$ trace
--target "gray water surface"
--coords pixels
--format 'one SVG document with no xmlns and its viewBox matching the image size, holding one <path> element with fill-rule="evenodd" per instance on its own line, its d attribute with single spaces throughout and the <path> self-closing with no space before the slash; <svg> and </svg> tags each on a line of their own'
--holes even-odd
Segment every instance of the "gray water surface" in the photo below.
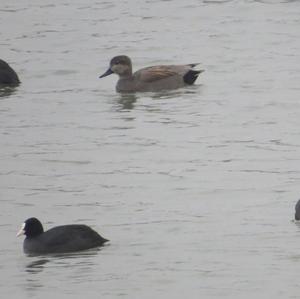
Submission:
<svg viewBox="0 0 300 299">
<path fill-rule="evenodd" d="M 0 171 L 1 223 L 0 286 L 1 298 L 140 298 L 257 298 L 299 298 L 300 242 L 300 226 L 293 222 L 293 210 L 300 193 L 300 85 L 300 1 L 237 1 L 94 1 L 22 1 L 10 0 L 0 5 L 0 34 L 1 58 L 9 62 L 18 73 L 22 83 L 17 89 L 0 91 Z M 130 55 L 135 69 L 155 64 L 191 63 L 198 62 L 205 71 L 192 87 L 157 94 L 141 93 L 122 96 L 115 92 L 116 76 L 97 79 L 107 69 L 110 58 L 120 54 Z M 102 249 L 68 255 L 28 257 L 22 253 L 22 238 L 14 238 L 23 220 L 32 216 L 38 217 L 46 228 L 66 223 L 86 223 L 112 241 Z"/>
</svg>

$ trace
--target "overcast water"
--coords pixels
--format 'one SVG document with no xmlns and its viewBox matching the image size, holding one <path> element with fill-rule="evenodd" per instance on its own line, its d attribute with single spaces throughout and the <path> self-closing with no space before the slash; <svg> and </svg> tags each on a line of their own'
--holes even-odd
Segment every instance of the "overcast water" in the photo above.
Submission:
<svg viewBox="0 0 300 299">
<path fill-rule="evenodd" d="M 17 89 L 0 89 L 0 195 L 1 205 L 0 288 L 1 298 L 73 298 L 124 298 L 128 299 L 179 298 L 299 298 L 300 244 L 300 224 L 293 222 L 294 206 L 300 194 L 300 1 L 261 0 L 115 1 L 82 0 L 66 1 L 9 0 L 0 3 L 0 58 L 6 60 L 18 73 L 22 83 Z M 116 75 L 98 79 L 105 72 L 112 57 L 121 54 L 131 56 L 135 70 L 146 66 L 160 64 L 200 63 L 199 68 L 205 70 L 193 86 L 167 92 L 120 95 L 115 92 Z M 16 238 L 16 233 L 24 220 L 33 216 L 39 218 L 47 229 L 61 224 L 86 223 L 111 242 L 100 249 L 58 256 L 26 256 L 22 250 L 23 237 Z"/>
</svg>

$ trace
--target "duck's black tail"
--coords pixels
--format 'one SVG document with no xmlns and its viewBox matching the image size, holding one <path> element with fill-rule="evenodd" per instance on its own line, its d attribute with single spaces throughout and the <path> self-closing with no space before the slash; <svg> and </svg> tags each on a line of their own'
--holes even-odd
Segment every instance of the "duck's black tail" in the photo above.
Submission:
<svg viewBox="0 0 300 299">
<path fill-rule="evenodd" d="M 204 70 L 189 70 L 184 76 L 183 78 L 185 83 L 191 85 L 194 83 L 200 73 L 204 72 Z"/>
</svg>

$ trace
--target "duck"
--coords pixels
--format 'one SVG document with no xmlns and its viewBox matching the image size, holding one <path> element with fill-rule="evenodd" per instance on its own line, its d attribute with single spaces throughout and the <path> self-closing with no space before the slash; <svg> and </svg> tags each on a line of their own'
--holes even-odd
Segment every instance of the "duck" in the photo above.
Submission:
<svg viewBox="0 0 300 299">
<path fill-rule="evenodd" d="M 20 82 L 19 78 L 16 72 L 10 67 L 8 63 L 1 59 L 0 60 L 0 85 L 5 85 L 9 86 L 18 85 Z"/>
<path fill-rule="evenodd" d="M 40 221 L 37 218 L 33 217 L 26 220 L 17 234 L 17 236 L 24 235 L 26 236 L 23 243 L 23 251 L 27 254 L 44 254 L 65 253 L 85 250 L 102 246 L 109 241 L 98 234 L 98 233 L 88 226 L 83 224 L 74 224 L 57 226 L 45 231 Z"/>
<path fill-rule="evenodd" d="M 175 89 L 194 84 L 199 74 L 205 70 L 194 70 L 193 68 L 200 63 L 195 63 L 179 65 L 157 65 L 143 68 L 133 73 L 131 59 L 125 55 L 119 55 L 121 56 L 116 56 L 111 59 L 109 67 L 106 72 L 98 78 L 102 78 L 114 73 L 118 75 L 119 79 L 116 85 L 116 91 L 121 93 L 126 92 L 152 92 Z"/>
</svg>

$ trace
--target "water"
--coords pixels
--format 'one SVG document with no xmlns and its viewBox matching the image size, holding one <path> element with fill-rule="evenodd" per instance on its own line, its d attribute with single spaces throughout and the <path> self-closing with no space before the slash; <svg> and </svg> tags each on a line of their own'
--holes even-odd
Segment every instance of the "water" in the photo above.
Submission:
<svg viewBox="0 0 300 299">
<path fill-rule="evenodd" d="M 294 205 L 299 197 L 300 111 L 299 95 L 300 67 L 299 1 L 146 1 L 48 1 L 11 1 L 0 4 L 0 26 L 1 58 L 9 62 L 21 78 L 22 84 L 15 90 L 1 91 L 0 104 L 1 159 L 0 163 L 1 225 L 1 297 L 30 298 L 180 298 L 298 298 L 300 284 L 298 280 L 300 257 L 300 226 L 292 221 Z M 124 96 L 115 93 L 116 76 L 97 79 L 107 68 L 110 58 L 119 54 L 126 54 L 132 58 L 135 69 L 153 64 L 200 62 L 205 71 L 193 87 L 157 94 L 148 93 Z M 101 249 L 71 255 L 28 257 L 22 253 L 22 238 L 14 238 L 23 220 L 32 216 L 39 217 L 46 228 L 66 223 L 86 223 L 111 240 L 110 244 Z"/>
</svg>

